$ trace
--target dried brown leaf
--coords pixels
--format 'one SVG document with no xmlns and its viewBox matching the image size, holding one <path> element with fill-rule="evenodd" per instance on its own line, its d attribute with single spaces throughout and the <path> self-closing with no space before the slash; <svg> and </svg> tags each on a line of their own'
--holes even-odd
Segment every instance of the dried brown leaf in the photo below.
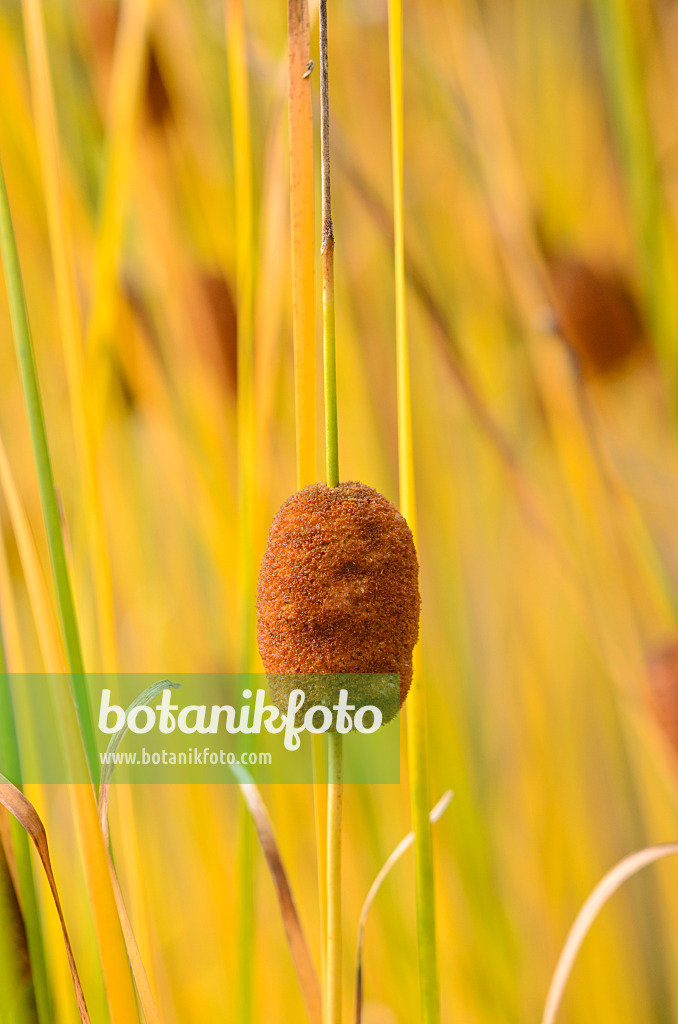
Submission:
<svg viewBox="0 0 678 1024">
<path fill-rule="evenodd" d="M 76 965 L 51 863 L 46 833 L 43 823 L 32 804 L 5 776 L 0 774 L 0 804 L 10 812 L 28 833 L 36 848 L 45 872 L 62 928 L 65 946 L 74 986 L 81 1024 L 90 1024 L 90 1019 Z"/>
<path fill-rule="evenodd" d="M 280 908 L 286 935 L 308 1015 L 311 1024 L 321 1024 L 321 999 L 319 982 L 296 906 L 288 876 L 276 840 L 271 821 L 258 789 L 253 782 L 240 781 L 240 790 L 251 815 L 263 853 L 270 871 Z M 236 773 L 239 780 L 247 775 L 241 769 Z"/>
</svg>

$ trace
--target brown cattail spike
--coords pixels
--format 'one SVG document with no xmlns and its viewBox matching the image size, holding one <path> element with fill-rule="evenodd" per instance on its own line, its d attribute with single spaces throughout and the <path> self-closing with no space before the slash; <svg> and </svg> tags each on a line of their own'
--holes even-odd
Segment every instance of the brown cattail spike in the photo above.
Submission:
<svg viewBox="0 0 678 1024">
<path fill-rule="evenodd" d="M 594 268 L 581 260 L 561 255 L 549 257 L 548 265 L 555 304 L 565 339 L 576 355 L 583 374 L 588 377 L 603 377 L 624 370 L 633 359 L 647 353 L 647 345 L 640 313 L 628 285 L 619 274 L 609 269 Z"/>
<path fill-rule="evenodd" d="M 357 482 L 346 482 L 333 489 L 321 483 L 308 486 L 285 501 L 273 520 L 259 575 L 257 606 L 259 648 L 266 673 L 399 673 L 401 706 L 412 680 L 412 652 L 418 637 L 420 604 L 417 557 L 411 532 L 404 519 L 388 500 L 372 488 Z M 398 711 L 398 701 L 382 708 L 385 721 Z"/>
<path fill-rule="evenodd" d="M 656 721 L 678 759 L 678 640 L 674 639 L 653 652 L 649 660 L 649 679 L 651 703 L 651 709 Z"/>
</svg>

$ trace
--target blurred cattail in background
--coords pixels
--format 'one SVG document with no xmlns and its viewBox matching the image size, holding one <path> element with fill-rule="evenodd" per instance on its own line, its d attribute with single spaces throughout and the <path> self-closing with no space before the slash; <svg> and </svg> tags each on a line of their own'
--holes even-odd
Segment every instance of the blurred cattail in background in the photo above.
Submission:
<svg viewBox="0 0 678 1024">
<path fill-rule="evenodd" d="M 572 349 L 583 374 L 588 377 L 605 377 L 622 371 L 630 366 L 633 361 L 650 354 L 639 309 L 628 285 L 620 274 L 607 268 L 598 268 L 578 258 L 567 255 L 553 255 L 547 260 L 555 307 L 561 332 Z"/>
<path fill-rule="evenodd" d="M 648 674 L 650 692 L 651 710 L 659 728 L 678 759 L 678 639 L 673 639 L 650 654 Z"/>
</svg>

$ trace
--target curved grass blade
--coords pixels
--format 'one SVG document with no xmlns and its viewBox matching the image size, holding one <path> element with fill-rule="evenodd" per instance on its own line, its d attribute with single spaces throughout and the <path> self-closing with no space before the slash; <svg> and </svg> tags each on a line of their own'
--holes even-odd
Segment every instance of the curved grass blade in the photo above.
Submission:
<svg viewBox="0 0 678 1024">
<path fill-rule="evenodd" d="M 248 772 L 240 766 L 233 766 L 232 771 L 238 780 L 241 793 L 252 818 L 262 850 L 271 874 L 279 904 L 287 938 L 310 1024 L 322 1024 L 320 986 L 296 905 L 289 880 L 274 833 L 271 821 L 258 789 Z"/>
<path fill-rule="evenodd" d="M 61 925 L 67 955 L 73 981 L 81 1024 L 90 1024 L 90 1019 L 76 965 L 51 863 L 45 828 L 33 805 L 4 775 L 0 774 L 0 803 L 11 813 L 27 832 L 35 846 L 44 869 Z"/>
<path fill-rule="evenodd" d="M 360 916 L 359 923 L 356 960 L 356 985 L 355 1024 L 362 1024 L 363 979 L 363 951 L 365 927 L 370 910 L 383 883 L 391 870 L 404 854 L 415 842 L 415 831 L 410 831 L 396 846 L 383 865 L 372 884 L 364 901 Z M 433 808 L 429 815 L 430 824 L 434 824 L 440 819 L 452 800 L 453 796 L 452 790 L 447 790 Z"/>
<path fill-rule="evenodd" d="M 165 689 L 179 689 L 181 685 L 166 679 L 155 683 L 142 692 L 127 708 L 125 714 L 125 724 L 117 732 L 112 735 L 107 748 L 101 772 L 101 780 L 99 794 L 98 811 L 105 842 L 107 846 L 109 841 L 108 828 L 108 811 L 110 783 L 115 765 L 113 756 L 117 751 L 128 729 L 127 723 L 129 714 L 136 708 L 147 704 Z"/>
<path fill-rule="evenodd" d="M 667 843 L 644 848 L 624 858 L 607 873 L 590 894 L 578 914 L 569 932 L 552 978 L 543 1013 L 541 1024 L 553 1024 L 561 1004 L 566 986 L 579 952 L 592 925 L 604 906 L 623 884 L 644 868 L 666 857 L 678 854 L 678 843 Z"/>
</svg>

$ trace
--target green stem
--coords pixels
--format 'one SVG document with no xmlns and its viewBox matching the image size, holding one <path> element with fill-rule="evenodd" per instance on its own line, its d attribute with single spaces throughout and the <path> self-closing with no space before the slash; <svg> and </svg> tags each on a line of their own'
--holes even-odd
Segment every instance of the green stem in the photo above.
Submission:
<svg viewBox="0 0 678 1024">
<path fill-rule="evenodd" d="M 343 796 L 343 736 L 337 732 L 330 732 L 329 737 L 327 847 L 327 959 L 325 1003 L 325 1024 L 341 1024 L 342 1008 L 342 918 L 341 895 L 342 814 Z"/>
<path fill-rule="evenodd" d="M 84 668 L 73 599 L 68 572 L 62 532 L 61 520 L 49 451 L 43 410 L 28 320 L 19 262 L 3 170 L 0 163 L 0 241 L 14 338 L 29 424 L 50 556 L 74 699 L 83 743 L 93 784 L 98 785 L 99 775 L 98 754 L 93 722 L 84 674 Z"/>
<path fill-rule="evenodd" d="M 326 466 L 327 485 L 335 488 L 339 483 L 337 395 L 336 380 L 334 276 L 334 236 L 331 207 L 327 15 L 327 0 L 320 0 L 319 15 L 321 173 L 322 215 L 323 331 Z M 329 742 L 327 806 L 326 881 L 325 1024 L 341 1024 L 342 1004 L 341 839 L 343 794 L 342 771 L 343 748 L 341 733 L 331 732 Z"/>
<path fill-rule="evenodd" d="M 335 341 L 334 276 L 334 242 L 333 237 L 323 250 L 323 336 L 324 382 L 326 460 L 327 485 L 333 487 L 339 486 L 337 402 Z"/>
</svg>

